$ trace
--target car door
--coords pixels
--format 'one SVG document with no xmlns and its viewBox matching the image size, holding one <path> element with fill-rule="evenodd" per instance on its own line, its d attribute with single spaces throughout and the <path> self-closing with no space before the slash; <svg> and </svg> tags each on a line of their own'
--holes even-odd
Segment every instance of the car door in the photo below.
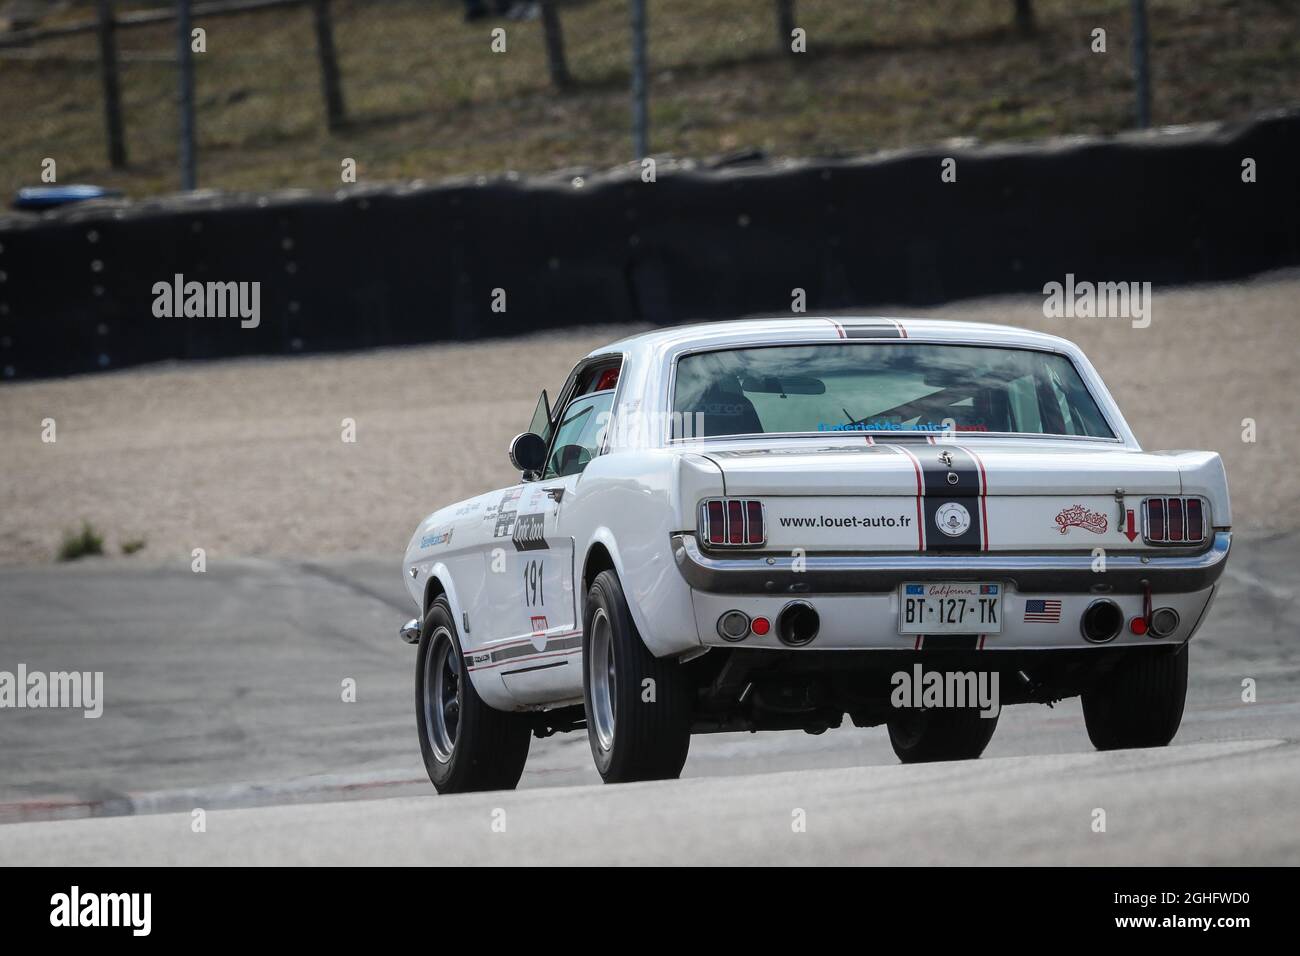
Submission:
<svg viewBox="0 0 1300 956">
<path fill-rule="evenodd" d="M 582 680 L 580 662 L 581 639 L 574 582 L 576 576 L 574 538 L 562 526 L 563 500 L 572 493 L 589 461 L 599 454 L 614 397 L 613 387 L 573 397 L 557 417 L 545 464 L 539 480 L 525 484 L 511 528 L 507 573 L 502 582 L 514 581 L 514 648 L 511 666 L 501 671 L 512 696 L 524 703 L 550 703 L 581 696 Z"/>
</svg>

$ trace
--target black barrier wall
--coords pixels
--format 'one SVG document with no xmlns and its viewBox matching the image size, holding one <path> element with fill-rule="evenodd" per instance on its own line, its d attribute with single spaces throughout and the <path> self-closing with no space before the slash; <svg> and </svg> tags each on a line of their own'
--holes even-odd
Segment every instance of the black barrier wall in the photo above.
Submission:
<svg viewBox="0 0 1300 956">
<path fill-rule="evenodd" d="M 8 380 L 78 373 L 165 359 L 326 351 L 505 335 L 570 325 L 642 321 L 661 323 L 791 311 L 793 289 L 805 290 L 808 313 L 888 304 L 919 305 L 993 293 L 1034 292 L 1072 272 L 1079 280 L 1168 284 L 1231 279 L 1300 262 L 1300 114 L 1299 110 L 1263 116 L 1248 124 L 1045 144 L 913 151 L 872 158 L 704 168 L 662 163 L 649 183 L 640 167 L 583 177 L 497 178 L 427 187 L 349 188 L 330 197 L 296 192 L 259 196 L 199 194 L 153 201 L 101 203 L 0 219 L 0 368 Z M 156 317 L 154 286 L 179 274 L 188 282 L 259 282 L 258 325 L 246 328 L 237 317 Z M 943 181 L 943 160 L 955 159 L 956 182 Z M 1242 174 L 1253 160 L 1254 183 Z"/>
</svg>

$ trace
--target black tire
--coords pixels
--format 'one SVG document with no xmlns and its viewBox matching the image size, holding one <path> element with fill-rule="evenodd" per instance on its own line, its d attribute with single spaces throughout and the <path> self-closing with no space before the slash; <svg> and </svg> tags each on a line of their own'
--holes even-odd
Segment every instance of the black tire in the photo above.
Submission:
<svg viewBox="0 0 1300 956">
<path fill-rule="evenodd" d="M 941 761 L 978 759 L 985 750 L 995 731 L 1000 715 L 985 718 L 977 708 L 914 710 L 903 711 L 887 722 L 891 745 L 900 761 L 905 764 Z"/>
<path fill-rule="evenodd" d="M 589 743 L 599 773 L 606 784 L 679 777 L 689 750 L 692 694 L 687 674 L 675 659 L 656 659 L 646 648 L 632 620 L 620 582 L 613 570 L 599 573 L 588 593 L 584 612 L 583 681 Z M 654 700 L 644 700 L 644 688 L 652 687 Z M 593 668 L 604 665 L 606 672 L 593 678 Z M 595 644 L 603 659 L 598 665 L 592 648 Z M 607 638 L 600 637 L 601 627 L 608 627 Z M 608 724 L 602 715 L 608 711 Z M 600 704 L 605 699 L 611 707 Z"/>
<path fill-rule="evenodd" d="M 1132 661 L 1125 662 L 1096 685 L 1082 694 L 1083 713 L 1089 738 L 1098 750 L 1167 746 L 1179 730 L 1185 703 L 1188 672 L 1188 648 L 1185 644 L 1174 652 L 1138 652 Z"/>
<path fill-rule="evenodd" d="M 436 599 L 425 618 L 418 648 L 415 693 L 417 723 L 423 759 L 431 781 L 440 794 L 514 789 L 521 777 L 529 749 L 531 729 L 526 718 L 489 707 L 479 696 L 464 669 L 464 658 L 452 614 L 445 598 Z M 434 712 L 435 695 L 426 695 L 426 683 L 432 679 L 444 680 L 441 698 L 455 710 L 454 720 L 448 718 L 451 711 L 445 708 L 441 725 Z"/>
</svg>

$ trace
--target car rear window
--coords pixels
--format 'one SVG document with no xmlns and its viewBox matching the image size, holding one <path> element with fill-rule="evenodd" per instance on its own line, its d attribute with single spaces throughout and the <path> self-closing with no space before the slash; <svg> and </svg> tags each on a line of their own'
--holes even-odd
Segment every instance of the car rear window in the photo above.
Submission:
<svg viewBox="0 0 1300 956">
<path fill-rule="evenodd" d="M 830 343 L 821 345 L 756 347 L 687 354 L 677 361 L 673 401 L 674 437 L 821 432 L 859 432 L 866 433 L 962 431 L 1060 435 L 1114 439 L 1114 434 L 1071 361 L 1066 356 L 1037 350 L 928 343 Z"/>
</svg>

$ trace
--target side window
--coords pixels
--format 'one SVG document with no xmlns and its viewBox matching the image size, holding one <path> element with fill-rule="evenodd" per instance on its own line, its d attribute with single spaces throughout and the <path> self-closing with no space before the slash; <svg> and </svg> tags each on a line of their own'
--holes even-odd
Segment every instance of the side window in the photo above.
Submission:
<svg viewBox="0 0 1300 956">
<path fill-rule="evenodd" d="M 551 429 L 549 401 L 547 392 L 543 390 L 537 404 L 529 426 L 528 431 L 541 437 L 544 441 L 549 441 Z"/>
<path fill-rule="evenodd" d="M 598 452 L 608 424 L 614 395 L 613 388 L 605 391 L 587 394 L 573 400 L 565 410 L 558 425 L 543 474 L 544 479 L 563 477 L 580 473 Z"/>
<path fill-rule="evenodd" d="M 1039 433 L 1043 431 L 1033 376 L 1025 375 L 1008 382 L 1007 389 L 1010 407 L 1014 423 L 1014 431 L 1030 433 Z"/>
<path fill-rule="evenodd" d="M 1071 408 L 1064 387 L 1053 370 L 1049 370 L 1048 376 L 1051 392 L 1064 425 L 1064 434 L 1073 435 L 1084 434 L 1076 426 L 1071 412 Z"/>
</svg>

